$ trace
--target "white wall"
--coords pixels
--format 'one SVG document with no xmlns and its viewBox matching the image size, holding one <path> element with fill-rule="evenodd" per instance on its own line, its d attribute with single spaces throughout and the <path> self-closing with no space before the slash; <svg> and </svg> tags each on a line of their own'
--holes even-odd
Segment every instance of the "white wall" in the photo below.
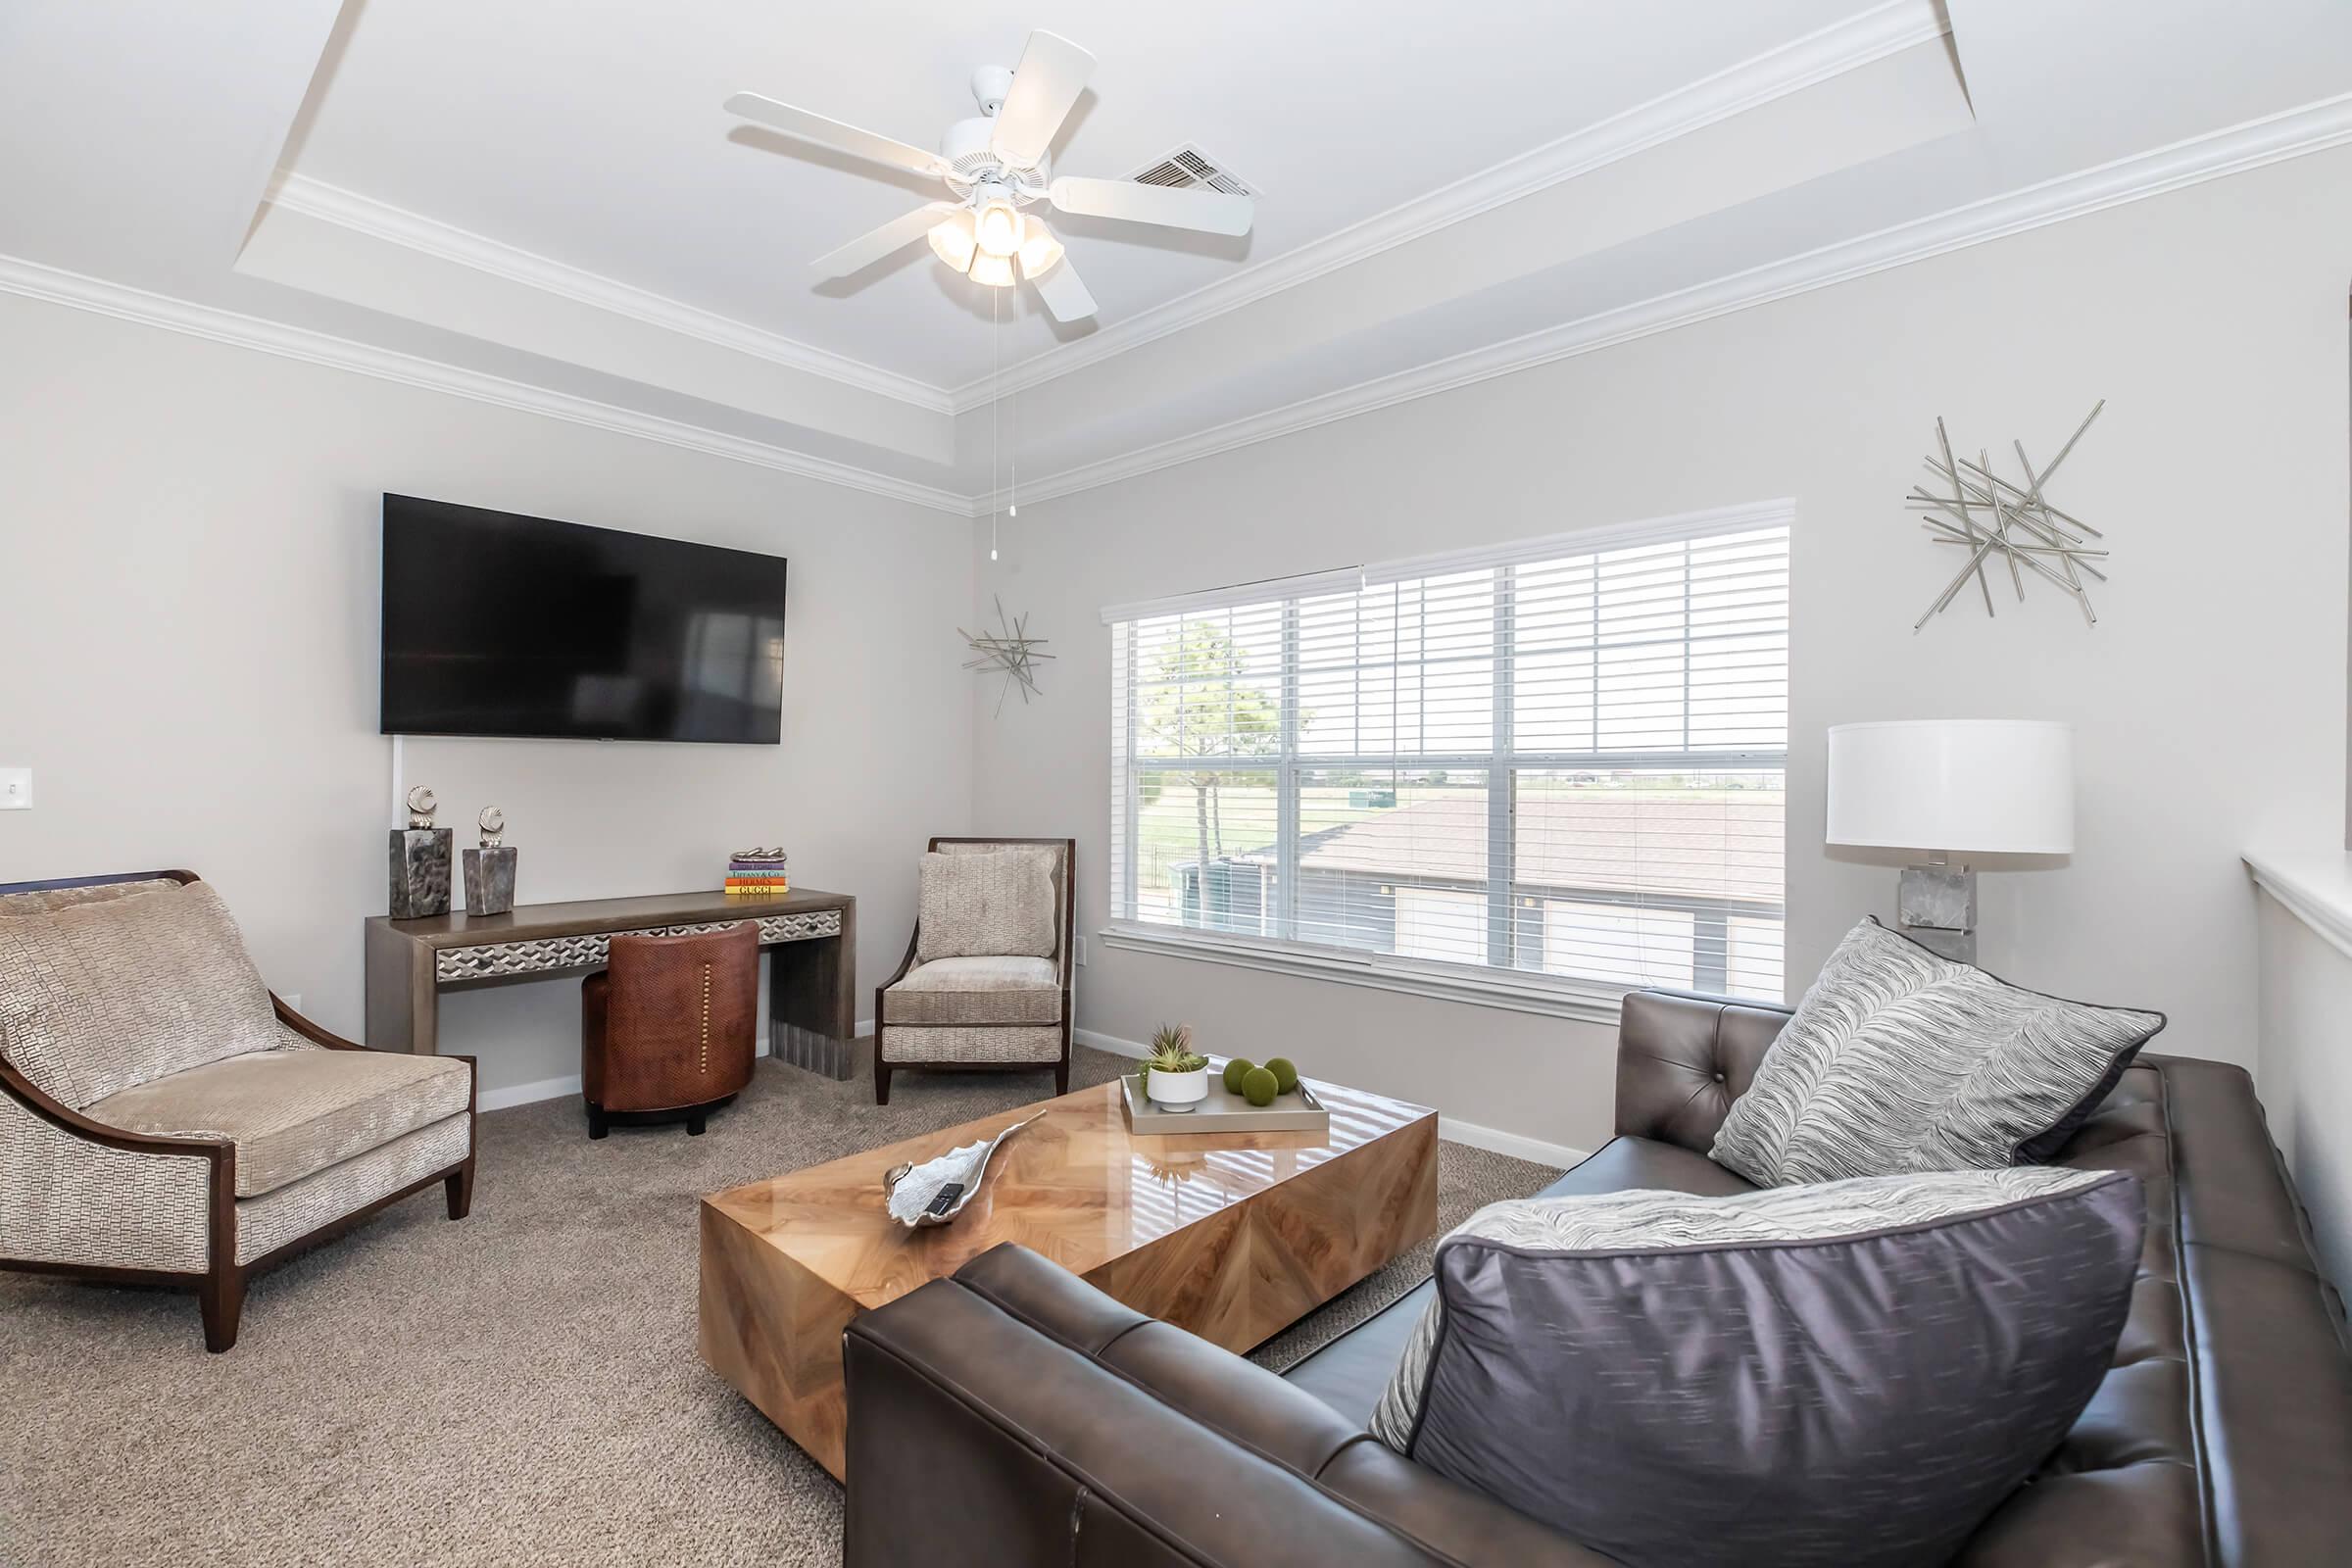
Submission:
<svg viewBox="0 0 2352 1568">
<path fill-rule="evenodd" d="M 962 529 L 934 512 L 725 460 L 53 306 L 0 296 L 0 762 L 36 769 L 36 809 L 0 814 L 0 881 L 186 865 L 219 884 L 270 982 L 329 1027 L 356 1035 L 362 1022 L 362 918 L 385 910 L 391 743 L 376 734 L 377 498 L 386 489 L 786 555 L 791 562 L 783 745 L 764 747 L 427 740 L 407 743 L 407 779 L 434 786 L 462 845 L 481 805 L 506 808 L 525 902 L 713 887 L 727 850 L 754 842 L 788 844 L 797 880 L 859 896 L 862 985 L 887 974 L 912 918 L 914 858 L 926 836 L 968 823 L 971 710 L 955 633 L 972 591 Z M 485 1090 L 577 1072 L 577 984 L 553 981 L 447 997 L 443 1048 L 479 1053 Z"/>
<path fill-rule="evenodd" d="M 2334 151 L 2232 177 L 1023 510 L 992 567 L 980 523 L 978 604 L 997 594 L 1054 643 L 1045 701 L 978 720 L 975 821 L 988 830 L 1080 835 L 1085 931 L 1106 918 L 1108 645 L 1096 613 L 1108 602 L 1776 497 L 1795 497 L 1788 973 L 1795 992 L 1855 918 L 1890 912 L 1898 856 L 1826 851 L 1821 842 L 1823 729 L 1834 722 L 1906 715 L 2070 718 L 2080 730 L 2080 845 L 2069 865 L 1984 877 L 1982 959 L 2022 984 L 2170 1012 L 2163 1049 L 2251 1063 L 2255 1037 L 2255 918 L 2237 854 L 2252 841 L 2335 843 L 2344 817 L 2348 418 L 2345 310 L 2352 270 L 2352 151 Z M 1213 1049 L 1264 1055 L 1278 1042 L 1310 1070 L 1419 1098 L 1459 1118 L 1552 1142 L 1592 1148 L 1610 1131 L 1613 1040 L 1608 1029 L 1097 947 L 1081 987 L 1081 1026 L 1133 1040 L 1161 1018 L 1191 1018 Z M 2115 557 L 2096 630 L 2040 587 L 1990 621 L 1965 601 L 1915 636 L 1911 623 L 1956 565 L 1901 510 L 1939 414 L 1967 451 L 2022 441 L 2044 462 L 2099 397 L 2109 406 L 2052 488 L 2057 503 L 2110 532 Z"/>
<path fill-rule="evenodd" d="M 2271 1127 L 2310 1215 L 2323 1265 L 2335 1281 L 2352 1281 L 2352 1054 L 2345 1048 L 2352 1031 L 2352 954 L 2347 954 L 2276 898 L 2258 896 L 2260 941 L 2260 1054 L 2256 1070 Z"/>
</svg>

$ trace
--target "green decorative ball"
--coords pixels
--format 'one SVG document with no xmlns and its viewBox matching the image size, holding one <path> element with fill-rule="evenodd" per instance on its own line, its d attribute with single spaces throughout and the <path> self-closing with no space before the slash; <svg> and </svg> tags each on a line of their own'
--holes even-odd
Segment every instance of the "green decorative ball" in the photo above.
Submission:
<svg viewBox="0 0 2352 1568">
<path fill-rule="evenodd" d="M 1227 1093 L 1242 1094 L 1245 1077 L 1255 1068 L 1255 1064 L 1248 1059 L 1236 1056 L 1223 1068 L 1222 1081 Z"/>
<path fill-rule="evenodd" d="M 1274 1057 L 1264 1064 L 1265 1069 L 1273 1074 L 1277 1081 L 1279 1094 L 1289 1094 L 1294 1092 L 1298 1088 L 1299 1075 L 1295 1065 L 1286 1057 Z"/>
<path fill-rule="evenodd" d="M 1254 1067 L 1242 1076 L 1240 1091 L 1251 1105 L 1260 1107 L 1272 1104 L 1279 1092 L 1279 1081 L 1273 1072 L 1264 1067 Z"/>
</svg>

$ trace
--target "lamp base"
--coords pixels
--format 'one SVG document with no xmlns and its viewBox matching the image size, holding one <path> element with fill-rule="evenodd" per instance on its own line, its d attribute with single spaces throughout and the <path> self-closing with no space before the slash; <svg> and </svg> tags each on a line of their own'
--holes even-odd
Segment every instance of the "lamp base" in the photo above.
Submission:
<svg viewBox="0 0 2352 1568">
<path fill-rule="evenodd" d="M 1902 870 L 1898 884 L 1897 918 L 1900 933 L 1940 956 L 1959 962 L 1975 964 L 1977 952 L 1976 930 L 1977 918 L 1975 872 L 1946 865 L 1913 865 Z"/>
</svg>

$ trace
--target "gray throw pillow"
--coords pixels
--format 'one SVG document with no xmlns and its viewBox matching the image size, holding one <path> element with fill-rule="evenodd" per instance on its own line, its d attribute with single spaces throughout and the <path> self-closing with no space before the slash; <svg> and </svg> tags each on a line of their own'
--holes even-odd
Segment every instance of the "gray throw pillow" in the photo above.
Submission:
<svg viewBox="0 0 2352 1568">
<path fill-rule="evenodd" d="M 1709 1152 L 1711 1158 L 1762 1186 L 1933 1170 L 2000 1167 L 2055 1152 L 2048 1135 L 2080 1122 L 2142 1045 L 2165 1026 L 2161 1012 L 2091 1005 L 2030 992 L 1965 963 L 1955 963 L 1867 919 L 1844 938 L 1762 1060 L 1752 1086 L 1734 1102 Z"/>
<path fill-rule="evenodd" d="M 1054 956 L 1056 952 L 1056 905 L 1053 852 L 1034 849 L 1008 849 L 982 853 L 926 853 L 921 863 L 916 956 L 925 963 L 941 957 L 982 956 Z"/>
<path fill-rule="evenodd" d="M 1376 1438 L 1417 1462 L 1636 1568 L 1904 1568 L 1944 1561 L 2063 1439 L 2111 1366 L 2137 1268 L 2145 1211 L 2138 1182 L 2125 1173 L 2025 1167 L 1905 1175 L 1706 1198 L 1648 1191 L 1497 1203 L 1481 1210 L 1437 1249 L 1438 1291 L 1370 1424 Z"/>
</svg>

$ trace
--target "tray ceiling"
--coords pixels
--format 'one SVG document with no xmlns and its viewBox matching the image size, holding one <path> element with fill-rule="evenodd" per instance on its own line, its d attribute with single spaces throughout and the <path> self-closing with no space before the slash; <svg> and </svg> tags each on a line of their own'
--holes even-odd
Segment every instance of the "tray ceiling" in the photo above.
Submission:
<svg viewBox="0 0 2352 1568">
<path fill-rule="evenodd" d="M 1779 271 L 1831 281 L 1846 249 L 1882 265 L 2005 229 L 1998 203 L 2063 216 L 2108 184 L 2135 195 L 2352 136 L 2352 9 L 2328 0 L 2270 0 L 2259 30 L 2198 1 L 1682 0 L 1673 8 L 1600 0 L 1519 0 L 1442 11 L 1384 0 L 1340 11 L 1209 0 L 1181 14 L 1086 2 L 1049 13 L 939 4 L 809 8 L 721 0 L 669 8 L 602 0 L 217 0 L 201 16 L 35 0 L 0 11 L 0 146 L 19 174 L 0 216 L 0 287 L 126 313 L 388 373 L 446 384 L 969 512 L 991 489 L 982 420 L 994 363 L 1016 397 L 1024 474 L 1069 489 L 1452 382 L 1451 365 L 1510 368 L 1514 344 L 1607 341 L 1614 321 L 1696 319 L 1678 300 L 1769 298 L 1740 281 Z M 808 260 L 938 192 L 739 124 L 718 104 L 749 88 L 923 145 L 970 113 L 972 69 L 1015 60 L 1032 25 L 1056 29 L 1102 62 L 1054 153 L 1059 172 L 1125 177 L 1192 144 L 1261 192 L 1255 232 L 1239 241 L 1056 220 L 1102 310 L 1093 324 L 1057 327 L 1017 288 L 992 333 L 989 295 L 915 249 L 849 285 L 812 285 Z"/>
</svg>

